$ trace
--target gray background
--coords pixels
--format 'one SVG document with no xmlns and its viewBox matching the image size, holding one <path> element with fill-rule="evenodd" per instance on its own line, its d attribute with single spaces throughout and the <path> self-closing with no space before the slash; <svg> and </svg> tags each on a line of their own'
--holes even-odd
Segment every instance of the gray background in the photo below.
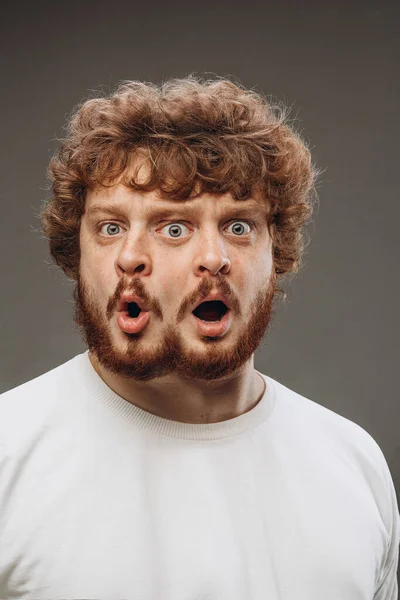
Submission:
<svg viewBox="0 0 400 600">
<path fill-rule="evenodd" d="M 169 77 L 209 73 L 234 76 L 244 84 L 279 99 L 292 107 L 292 116 L 311 147 L 316 165 L 324 171 L 319 183 L 319 206 L 309 230 L 310 240 L 303 270 L 286 285 L 288 301 L 279 303 L 274 323 L 256 355 L 255 367 L 302 394 L 361 425 L 375 438 L 385 454 L 397 491 L 400 485 L 399 393 L 399 229 L 400 217 L 398 140 L 400 11 L 390 2 L 206 2 L 131 2 L 15 3 L 2 15 L 1 32 L 1 218 L 0 252 L 2 289 L 0 391 L 6 391 L 60 364 L 86 349 L 72 322 L 72 285 L 49 261 L 46 241 L 37 232 L 37 214 L 47 193 L 45 172 L 68 114 L 77 103 L 100 86 L 107 91 L 124 78 L 158 82 Z"/>
</svg>

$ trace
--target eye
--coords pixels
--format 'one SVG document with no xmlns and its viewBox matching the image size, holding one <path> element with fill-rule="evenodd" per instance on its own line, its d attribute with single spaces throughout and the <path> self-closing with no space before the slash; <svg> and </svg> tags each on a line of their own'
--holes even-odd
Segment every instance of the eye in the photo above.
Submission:
<svg viewBox="0 0 400 600">
<path fill-rule="evenodd" d="M 173 238 L 178 238 L 179 234 L 180 231 L 182 227 L 186 227 L 184 224 L 180 223 L 175 223 L 171 224 L 168 224 L 161 228 L 161 231 L 168 227 L 168 230 L 171 234 Z"/>
<path fill-rule="evenodd" d="M 160 231 L 168 227 L 168 231 L 170 232 L 172 237 L 176 239 L 182 237 L 179 235 L 182 226 L 187 227 L 182 223 L 173 223 L 165 226 Z M 234 224 L 240 223 L 244 223 L 249 226 L 251 231 L 254 227 L 251 222 L 239 220 L 235 220 L 230 226 Z M 234 234 L 240 233 L 240 238 L 243 234 L 243 225 L 236 226 L 235 227 L 236 233 Z M 246 232 L 249 233 L 251 232 Z"/>
<path fill-rule="evenodd" d="M 239 220 L 236 220 L 228 226 L 235 225 L 235 227 L 236 233 L 240 233 L 240 229 L 241 231 L 243 227 L 242 225 L 237 226 L 238 222 L 239 224 L 244 223 L 250 227 L 250 230 L 253 230 L 253 226 L 251 222 Z M 246 232 L 249 233 L 251 232 Z M 244 233 L 246 233 L 245 231 Z"/>
<path fill-rule="evenodd" d="M 100 227 L 99 231 L 104 235 L 106 235 L 106 237 L 110 237 L 114 236 L 119 233 L 119 230 L 115 231 L 116 228 L 121 230 L 121 226 L 117 223 L 111 222 L 107 222 L 109 223 L 103 223 Z M 106 227 L 107 234 L 104 233 L 103 230 L 104 227 Z"/>
</svg>

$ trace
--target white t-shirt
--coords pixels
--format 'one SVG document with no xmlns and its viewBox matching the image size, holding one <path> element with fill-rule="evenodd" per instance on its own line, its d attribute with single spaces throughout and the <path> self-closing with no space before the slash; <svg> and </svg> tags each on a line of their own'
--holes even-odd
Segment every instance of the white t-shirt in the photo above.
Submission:
<svg viewBox="0 0 400 600">
<path fill-rule="evenodd" d="M 187 424 L 160 418 L 139 408 L 115 394 L 95 372 L 85 351 L 58 367 L 0 396 L 0 598 L 22 599 L 187 600 L 397 600 L 396 572 L 400 537 L 400 517 L 392 478 L 382 451 L 370 434 L 353 422 L 291 390 L 265 374 L 266 390 L 261 402 L 241 416 L 214 424 Z"/>
</svg>

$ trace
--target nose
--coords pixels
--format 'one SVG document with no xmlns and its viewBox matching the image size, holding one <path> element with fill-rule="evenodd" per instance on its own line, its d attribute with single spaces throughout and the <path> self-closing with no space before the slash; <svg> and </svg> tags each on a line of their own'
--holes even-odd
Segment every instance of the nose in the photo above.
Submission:
<svg viewBox="0 0 400 600">
<path fill-rule="evenodd" d="M 227 254 L 223 243 L 215 236 L 210 236 L 207 242 L 202 241 L 200 245 L 200 250 L 198 255 L 195 260 L 195 265 L 196 275 L 202 274 L 206 271 L 209 271 L 212 275 L 216 275 L 219 273 L 226 275 L 230 270 L 231 266 L 231 262 Z"/>
<path fill-rule="evenodd" d="M 149 255 L 145 250 L 145 246 L 138 240 L 135 241 L 129 240 L 128 235 L 122 247 L 115 260 L 115 268 L 120 279 L 122 276 L 132 276 L 139 273 L 143 276 L 149 275 L 151 271 L 151 261 Z"/>
</svg>

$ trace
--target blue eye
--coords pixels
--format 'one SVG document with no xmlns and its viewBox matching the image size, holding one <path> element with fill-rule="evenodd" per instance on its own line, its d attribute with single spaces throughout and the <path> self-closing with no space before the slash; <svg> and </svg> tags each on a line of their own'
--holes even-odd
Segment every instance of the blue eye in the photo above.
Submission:
<svg viewBox="0 0 400 600">
<path fill-rule="evenodd" d="M 186 227 L 184 224 L 180 223 L 174 223 L 166 225 L 162 228 L 162 230 L 166 228 L 165 227 L 169 227 L 168 231 L 170 231 L 173 238 L 178 239 L 180 238 L 179 233 L 181 229 L 181 226 Z M 252 231 L 253 227 L 251 223 L 246 221 L 237 220 L 230 224 L 232 225 L 238 223 L 245 223 L 249 226 Z M 239 224 L 239 229 L 242 228 L 242 232 L 240 236 L 239 237 L 243 236 L 247 232 L 243 232 L 243 226 Z M 248 231 L 247 234 L 250 233 Z M 238 233 L 237 230 L 236 233 Z"/>
<path fill-rule="evenodd" d="M 100 227 L 100 231 L 101 233 L 103 229 L 106 225 L 108 233 L 110 234 L 110 228 L 119 228 L 120 230 L 121 226 L 119 224 L 111 222 L 107 223 L 105 223 Z M 103 234 L 109 237 L 115 236 L 114 235 L 119 231 L 115 232 L 115 230 L 113 234 L 112 232 L 111 235 Z"/>
<path fill-rule="evenodd" d="M 172 223 L 174 224 L 169 224 L 163 227 L 161 230 L 166 229 L 164 228 L 168 227 L 168 231 L 172 231 L 171 232 L 172 237 L 177 238 L 180 230 L 182 226 L 185 227 L 187 227 L 181 223 Z"/>
<path fill-rule="evenodd" d="M 234 221 L 234 222 L 230 224 L 232 225 L 236 225 L 238 223 L 245 223 L 249 226 L 251 230 L 253 229 L 252 224 L 251 226 L 250 222 L 244 221 Z M 241 227 L 243 226 L 238 226 Z M 242 232 L 245 233 L 247 232 Z M 249 233 L 248 231 L 247 233 Z"/>
</svg>

